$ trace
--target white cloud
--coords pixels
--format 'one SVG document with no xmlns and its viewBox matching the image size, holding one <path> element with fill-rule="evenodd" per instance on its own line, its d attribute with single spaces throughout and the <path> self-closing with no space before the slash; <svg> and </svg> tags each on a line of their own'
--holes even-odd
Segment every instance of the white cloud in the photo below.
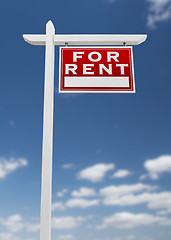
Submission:
<svg viewBox="0 0 171 240">
<path fill-rule="evenodd" d="M 0 233 L 0 240 L 23 240 L 23 238 L 19 238 L 18 237 L 11 233 Z M 34 238 L 24 238 L 26 240 L 37 240 Z"/>
<path fill-rule="evenodd" d="M 65 206 L 62 202 L 54 202 L 52 205 L 52 211 L 61 210 L 65 210 L 66 207 Z"/>
<path fill-rule="evenodd" d="M 57 193 L 57 196 L 60 197 L 64 197 L 64 196 L 68 191 L 68 189 L 62 189 L 62 191 Z"/>
<path fill-rule="evenodd" d="M 141 181 L 146 179 L 148 176 L 147 174 L 142 174 L 139 178 Z"/>
<path fill-rule="evenodd" d="M 171 209 L 171 192 L 162 192 L 160 193 L 155 193 L 151 195 L 151 199 L 149 200 L 148 207 L 151 209 Z"/>
<path fill-rule="evenodd" d="M 26 230 L 29 232 L 35 232 L 39 231 L 40 227 L 40 224 L 38 223 L 27 223 L 26 226 Z"/>
<path fill-rule="evenodd" d="M 171 192 L 150 192 L 155 190 L 159 187 L 155 186 L 148 185 L 142 184 L 137 184 L 133 185 L 129 185 L 111 186 L 100 189 L 100 195 L 104 197 L 102 201 L 104 205 L 112 205 L 125 206 L 141 204 L 146 203 L 148 208 L 150 209 L 159 210 L 164 210 L 166 211 L 162 214 L 164 215 L 169 214 L 171 211 Z"/>
<path fill-rule="evenodd" d="M 13 172 L 19 168 L 23 167 L 28 165 L 28 161 L 24 158 L 12 158 L 8 159 L 4 158 L 0 158 L 0 178 L 4 178 L 9 174 Z"/>
<path fill-rule="evenodd" d="M 99 200 L 95 199 L 96 200 L 90 200 L 79 198 L 72 198 L 74 199 L 70 199 L 66 204 L 66 206 L 71 208 L 76 207 L 85 208 L 99 205 Z"/>
<path fill-rule="evenodd" d="M 115 196 L 128 194 L 136 192 L 140 192 L 145 190 L 146 191 L 150 191 L 154 190 L 158 188 L 157 186 L 147 185 L 149 184 L 136 183 L 138 184 L 126 185 L 117 185 L 119 186 L 113 185 L 100 189 L 100 195 L 107 197 L 108 197 L 112 196 L 111 197 Z"/>
<path fill-rule="evenodd" d="M 57 239 L 62 240 L 73 240 L 74 239 L 73 235 L 68 234 L 66 235 L 61 235 L 57 237 Z"/>
<path fill-rule="evenodd" d="M 86 168 L 79 172 L 77 176 L 79 180 L 80 179 L 85 179 L 90 181 L 94 183 L 99 182 L 101 182 L 104 178 L 107 172 L 114 169 L 115 167 L 115 165 L 113 164 L 108 164 L 101 163 L 94 165 L 90 167 Z"/>
<path fill-rule="evenodd" d="M 25 238 L 25 240 L 36 240 L 38 239 L 32 238 Z M 21 239 L 22 238 L 18 239 L 16 240 L 23 240 L 23 238 Z M 11 239 L 14 240 L 16 239 Z"/>
<path fill-rule="evenodd" d="M 38 231 L 40 227 L 39 224 L 40 223 L 33 223 L 24 221 L 22 217 L 20 216 L 22 215 L 16 214 L 11 216 L 6 219 L 1 219 L 0 221 L 3 226 L 5 226 L 8 230 L 9 231 L 15 233 L 19 232 L 23 230 L 25 230 L 29 232 L 34 232 Z"/>
<path fill-rule="evenodd" d="M 68 216 L 70 217 L 62 217 L 58 218 L 54 217 L 52 219 L 52 228 L 57 229 L 71 229 L 75 228 L 81 224 L 85 219 L 86 218 L 80 217 L 72 217 Z"/>
<path fill-rule="evenodd" d="M 168 194 L 156 193 L 151 193 L 149 192 L 155 190 L 159 187 L 138 183 L 139 184 L 129 185 L 124 185 L 114 186 L 114 185 L 100 189 L 99 194 L 104 197 L 102 201 L 104 205 L 115 205 L 124 206 L 135 205 L 145 203 L 147 203 L 149 208 L 151 208 L 150 202 L 154 202 L 156 204 L 153 206 L 158 206 L 156 205 L 160 203 L 158 202 L 164 200 L 164 199 L 163 195 L 167 195 Z M 168 209 L 170 206 L 168 202 L 168 204 Z M 142 194 L 137 194 L 137 193 L 141 193 Z M 165 205 L 166 207 L 166 203 L 164 203 Z"/>
<path fill-rule="evenodd" d="M 18 232 L 22 230 L 25 226 L 25 225 L 22 221 L 22 217 L 19 215 L 18 214 L 10 216 L 7 220 L 2 220 L 2 224 L 8 229 L 13 232 Z"/>
<path fill-rule="evenodd" d="M 0 240 L 10 240 L 14 239 L 13 235 L 10 233 L 0 233 Z"/>
<path fill-rule="evenodd" d="M 159 22 L 163 22 L 169 20 L 171 17 L 171 0 L 145 0 L 150 3 L 148 10 L 147 22 L 147 26 L 150 28 L 155 28 L 157 23 Z"/>
<path fill-rule="evenodd" d="M 96 194 L 95 190 L 93 188 L 89 188 L 83 187 L 78 190 L 80 191 L 75 190 L 70 194 L 74 197 L 89 197 L 97 195 Z"/>
<path fill-rule="evenodd" d="M 163 155 L 165 156 L 161 156 L 155 159 L 151 159 L 147 160 L 144 164 L 145 169 L 147 170 L 149 175 L 151 179 L 155 180 L 159 179 L 160 175 L 164 173 L 171 173 L 171 155 Z"/>
<path fill-rule="evenodd" d="M 69 163 L 62 165 L 62 168 L 65 169 L 74 169 L 75 167 L 76 166 L 72 163 Z"/>
<path fill-rule="evenodd" d="M 130 171 L 125 169 L 121 169 L 119 170 L 115 173 L 114 174 L 112 177 L 113 178 L 124 178 L 129 176 L 133 174 L 134 173 Z"/>
<path fill-rule="evenodd" d="M 157 214 L 160 215 L 167 215 L 171 213 L 171 208 L 169 208 L 166 210 L 157 211 Z"/>
<path fill-rule="evenodd" d="M 97 229 L 101 229 L 109 227 L 113 227 L 122 229 L 127 228 L 134 228 L 139 226 L 148 225 L 152 224 L 157 223 L 161 225 L 167 221 L 168 220 L 164 217 L 155 216 L 148 214 L 140 213 L 142 214 L 135 214 L 127 212 L 120 212 L 108 217 L 105 217 L 103 221 L 103 224 L 99 226 L 97 226 Z"/>
</svg>

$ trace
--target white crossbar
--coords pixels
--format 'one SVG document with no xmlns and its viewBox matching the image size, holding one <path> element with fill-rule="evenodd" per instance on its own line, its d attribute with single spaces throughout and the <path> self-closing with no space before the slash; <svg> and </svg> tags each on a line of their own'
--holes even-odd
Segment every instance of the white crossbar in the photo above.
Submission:
<svg viewBox="0 0 171 240">
<path fill-rule="evenodd" d="M 64 44 L 73 45 L 124 45 L 122 44 L 131 45 L 138 45 L 146 40 L 147 36 L 147 35 L 120 35 L 115 34 L 107 35 L 102 35 L 104 34 L 98 35 L 88 35 L 81 34 L 77 35 L 54 35 L 54 45 L 66 45 Z M 28 34 L 24 34 L 23 36 L 24 40 L 33 45 L 46 45 L 46 35 L 38 35 Z"/>
</svg>

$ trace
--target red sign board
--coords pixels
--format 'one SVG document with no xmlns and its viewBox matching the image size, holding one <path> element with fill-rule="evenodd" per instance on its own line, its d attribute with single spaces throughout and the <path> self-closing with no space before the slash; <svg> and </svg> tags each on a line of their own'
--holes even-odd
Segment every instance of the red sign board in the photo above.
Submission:
<svg viewBox="0 0 171 240">
<path fill-rule="evenodd" d="M 59 92 L 71 93 L 72 92 L 111 92 L 134 93 L 135 91 L 134 75 L 133 58 L 132 47 L 72 47 L 61 47 L 60 49 L 59 88 Z"/>
</svg>

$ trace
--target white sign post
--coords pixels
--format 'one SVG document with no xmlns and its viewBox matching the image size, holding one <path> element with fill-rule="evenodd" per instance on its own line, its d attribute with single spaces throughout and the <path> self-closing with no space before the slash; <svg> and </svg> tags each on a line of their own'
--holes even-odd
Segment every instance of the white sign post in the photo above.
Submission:
<svg viewBox="0 0 171 240">
<path fill-rule="evenodd" d="M 40 229 L 40 240 L 51 240 L 51 207 L 52 185 L 52 162 L 53 140 L 53 116 L 54 94 L 54 55 L 55 45 L 106 45 L 137 45 L 145 41 L 148 35 L 80 35 L 55 35 L 55 29 L 52 22 L 50 20 L 46 25 L 46 34 L 42 35 L 24 34 L 23 36 L 24 40 L 33 45 L 46 45 L 45 66 L 45 72 L 44 95 L 44 104 L 43 127 L 43 135 L 42 158 L 42 169 L 41 192 L 41 206 Z"/>
</svg>

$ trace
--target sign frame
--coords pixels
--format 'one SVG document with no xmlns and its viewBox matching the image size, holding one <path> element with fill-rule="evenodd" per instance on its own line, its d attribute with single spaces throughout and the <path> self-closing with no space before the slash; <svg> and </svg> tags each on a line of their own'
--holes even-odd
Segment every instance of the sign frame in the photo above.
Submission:
<svg viewBox="0 0 171 240">
<path fill-rule="evenodd" d="M 66 34 L 62 35 L 58 34 L 55 34 L 55 28 L 52 21 L 48 21 L 46 25 L 46 34 L 24 34 L 23 37 L 25 41 L 32 45 L 45 45 L 45 70 L 44 93 L 43 122 L 43 130 L 42 153 L 42 163 L 41 186 L 41 197 L 40 230 L 40 240 L 51 240 L 51 215 L 52 193 L 52 168 L 53 146 L 53 117 L 54 95 L 54 74 L 55 46 L 63 45 L 64 46 L 70 45 L 74 46 L 83 45 L 81 46 L 90 45 L 98 46 L 123 45 L 138 45 L 142 43 L 146 40 L 147 36 L 146 34 L 128 34 L 124 35 L 112 34 L 73 34 Z"/>
<path fill-rule="evenodd" d="M 117 46 L 119 47 L 113 46 L 93 46 L 95 47 L 89 46 L 81 46 L 71 47 L 65 46 L 67 47 L 59 47 L 59 83 L 58 92 L 61 93 L 96 93 L 136 93 L 135 82 L 135 77 L 134 64 L 133 47 L 131 46 Z M 61 63 L 62 49 L 65 49 L 63 48 L 81 49 L 101 49 L 111 49 L 126 49 L 126 48 L 131 50 L 131 54 L 132 72 L 132 86 L 133 90 L 110 90 L 91 90 L 93 91 L 87 90 L 61 90 L 61 72 L 62 68 Z M 90 76 L 86 76 L 90 78 L 92 77 Z"/>
</svg>

